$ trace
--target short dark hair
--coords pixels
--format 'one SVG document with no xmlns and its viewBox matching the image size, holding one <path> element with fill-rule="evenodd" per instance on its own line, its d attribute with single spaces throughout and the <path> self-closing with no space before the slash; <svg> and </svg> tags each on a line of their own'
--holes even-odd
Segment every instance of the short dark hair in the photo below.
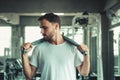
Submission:
<svg viewBox="0 0 120 80">
<path fill-rule="evenodd" d="M 55 13 L 48 13 L 44 15 L 39 17 L 38 20 L 39 21 L 43 20 L 44 19 L 45 19 L 52 23 L 58 23 L 60 28 L 61 24 L 60 17 L 59 16 L 54 14 Z"/>
</svg>

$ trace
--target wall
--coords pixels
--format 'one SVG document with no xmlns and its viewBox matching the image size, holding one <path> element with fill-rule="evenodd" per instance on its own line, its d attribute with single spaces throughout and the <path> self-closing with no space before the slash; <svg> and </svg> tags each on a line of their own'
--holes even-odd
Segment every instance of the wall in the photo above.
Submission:
<svg viewBox="0 0 120 80">
<path fill-rule="evenodd" d="M 0 12 L 11 12 L 22 13 L 41 12 L 69 12 L 67 13 L 74 12 L 81 12 L 85 11 L 92 12 L 101 12 L 103 10 L 104 6 L 105 3 L 103 1 L 105 0 L 10 0 L 12 1 L 6 0 L 1 0 L 0 3 Z"/>
</svg>

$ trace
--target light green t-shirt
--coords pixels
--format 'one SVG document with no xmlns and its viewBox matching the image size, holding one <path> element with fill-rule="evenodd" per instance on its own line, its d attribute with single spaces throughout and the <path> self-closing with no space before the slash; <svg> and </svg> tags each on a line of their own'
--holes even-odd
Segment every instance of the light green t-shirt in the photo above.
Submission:
<svg viewBox="0 0 120 80">
<path fill-rule="evenodd" d="M 83 60 L 83 57 L 81 53 L 76 49 L 76 47 L 66 42 L 63 43 L 58 45 L 54 45 L 48 42 L 44 42 L 40 44 L 34 48 L 33 53 L 31 57 L 31 62 L 30 64 L 36 67 L 41 72 L 41 76 L 40 80 L 76 80 L 76 66 L 82 65 L 81 64 Z"/>
</svg>

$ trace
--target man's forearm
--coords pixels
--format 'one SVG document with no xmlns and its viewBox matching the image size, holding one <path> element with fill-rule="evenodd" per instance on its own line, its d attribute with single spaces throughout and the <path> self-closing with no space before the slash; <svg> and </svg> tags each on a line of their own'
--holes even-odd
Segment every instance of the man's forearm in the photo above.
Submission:
<svg viewBox="0 0 120 80">
<path fill-rule="evenodd" d="M 81 65 L 78 67 L 77 67 L 81 75 L 86 76 L 88 76 L 90 69 L 90 57 L 91 56 L 88 55 L 84 56 L 84 60 L 82 64 L 83 65 Z"/>
<path fill-rule="evenodd" d="M 31 50 L 33 46 L 32 44 L 28 42 L 29 43 L 24 43 L 21 47 L 21 54 L 23 66 L 23 70 L 25 75 L 27 79 L 28 80 L 32 80 L 33 76 L 34 76 L 36 71 L 36 67 L 35 67 L 31 65 L 30 66 L 28 54 Z"/>
<path fill-rule="evenodd" d="M 27 54 L 23 54 L 21 55 L 22 59 L 23 69 L 25 75 L 27 79 L 27 80 L 31 80 L 32 78 L 31 71 L 31 67 L 29 63 L 29 59 Z"/>
<path fill-rule="evenodd" d="M 86 77 L 89 73 L 90 69 L 90 57 L 91 56 L 88 55 L 84 56 L 83 67 L 82 65 L 81 73 L 85 73 L 84 74 Z"/>
</svg>

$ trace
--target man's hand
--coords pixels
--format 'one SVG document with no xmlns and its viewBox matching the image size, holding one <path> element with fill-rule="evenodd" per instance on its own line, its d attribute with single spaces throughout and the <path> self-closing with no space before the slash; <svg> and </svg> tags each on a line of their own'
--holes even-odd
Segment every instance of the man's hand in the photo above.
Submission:
<svg viewBox="0 0 120 80">
<path fill-rule="evenodd" d="M 88 54 L 89 50 L 89 48 L 85 45 L 83 44 L 79 46 L 78 45 L 77 49 L 82 52 L 87 52 Z"/>
<path fill-rule="evenodd" d="M 33 47 L 33 45 L 32 44 L 28 42 L 29 43 L 25 43 L 21 46 L 21 50 L 23 50 L 22 53 L 22 54 L 30 52 Z"/>
</svg>

